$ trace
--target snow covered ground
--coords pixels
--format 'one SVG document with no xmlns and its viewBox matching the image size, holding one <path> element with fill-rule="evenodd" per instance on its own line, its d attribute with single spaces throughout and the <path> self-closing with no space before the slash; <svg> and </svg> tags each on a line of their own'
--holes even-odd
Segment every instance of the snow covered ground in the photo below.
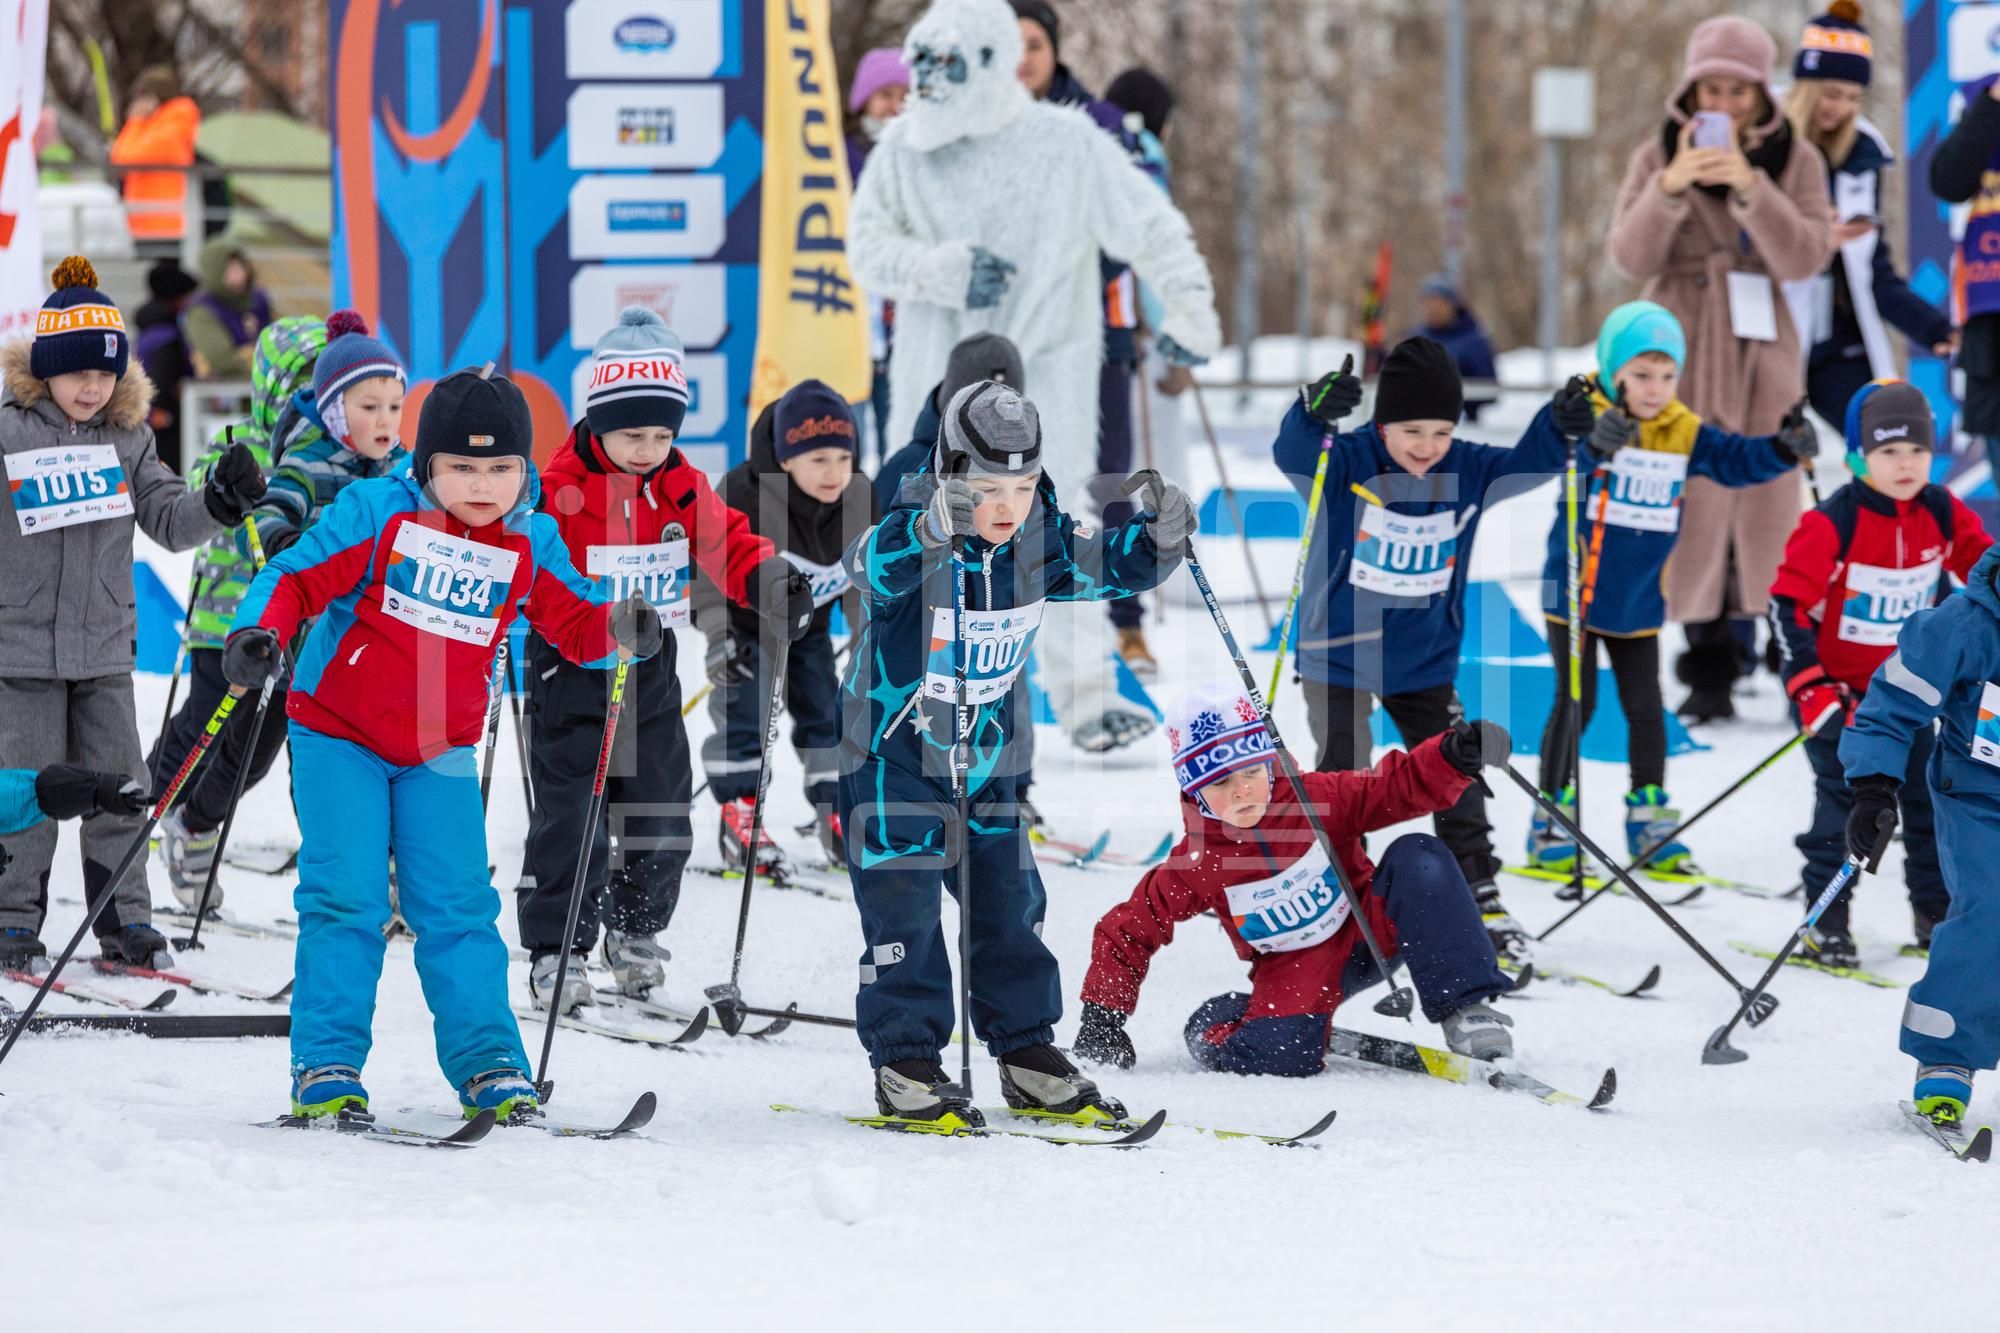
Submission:
<svg viewBox="0 0 2000 1333">
<path fill-rule="evenodd" d="M 870 1103 L 867 1063 L 851 1033 L 801 1026 L 766 1044 L 709 1035 L 683 1054 L 558 1033 L 555 1110 L 582 1121 L 617 1114 L 640 1089 L 658 1090 L 661 1113 L 640 1138 L 599 1143 L 502 1132 L 467 1153 L 429 1153 L 250 1127 L 285 1108 L 284 1042 L 187 1043 L 108 1037 L 23 1039 L 0 1074 L 0 1179 L 17 1205 L 0 1213 L 7 1328 L 150 1324 L 230 1331 L 301 1325 L 391 1329 L 645 1325 L 699 1329 L 1078 1328 L 1830 1330 L 1982 1326 L 2000 1304 L 2000 1271 L 1980 1258 L 1999 1235 L 1989 1180 L 1904 1128 L 1896 1110 L 1911 1068 L 1895 1048 L 1901 993 L 1793 971 L 1779 980 L 1783 1007 L 1763 1029 L 1738 1034 L 1748 1064 L 1706 1069 L 1698 1052 L 1736 997 L 1636 902 L 1606 900 L 1549 943 L 1545 960 L 1627 981 L 1659 962 L 1665 978 L 1645 1000 L 1541 982 L 1512 1006 L 1522 1064 L 1555 1084 L 1587 1092 L 1607 1064 L 1620 1073 L 1615 1106 L 1597 1115 L 1386 1071 L 1340 1065 L 1313 1081 L 1248 1080 L 1197 1072 L 1179 1040 L 1184 1017 L 1207 996 L 1242 986 L 1243 968 L 1215 928 L 1191 922 L 1156 965 L 1131 1028 L 1142 1063 L 1104 1081 L 1131 1105 L 1210 1125 L 1292 1133 L 1336 1107 L 1340 1118 L 1317 1152 L 1211 1141 L 1170 1130 L 1138 1153 L 1059 1149 L 1025 1141 L 937 1142 L 770 1112 L 772 1101 L 858 1111 Z M 851 904 L 759 889 L 743 979 L 752 1003 L 849 1011 L 859 939 Z M 1138 852 L 1178 824 L 1164 741 L 1089 760 L 1044 731 L 1036 799 L 1071 837 L 1113 828 L 1113 847 Z M 1712 818 L 1690 841 L 1712 870 L 1779 887 L 1791 883 L 1811 795 L 1807 765 L 1795 753 Z M 407 947 L 391 946 L 367 1079 L 379 1109 L 450 1110 Z M 728 974 L 737 887 L 690 874 L 673 931 L 669 999 L 691 1006 Z M 1711 749 L 1673 761 L 1672 790 L 1692 810 L 1785 737 L 1781 696 L 1766 682 L 1734 726 L 1704 730 Z M 1095 918 L 1133 884 L 1136 871 L 1044 869 L 1052 945 L 1073 1004 Z M 1798 908 L 1713 892 L 1679 915 L 1746 982 L 1762 968 L 1729 940 L 1782 941 Z M 1165 670 L 1158 697 L 1231 670 L 1206 616 L 1172 598 L 1150 631 Z M 1907 983 L 1922 965 L 1895 956 L 1909 929 L 1895 855 L 1854 912 L 1866 964 Z M 1484 527 L 1477 573 L 1532 573 L 1551 510 L 1547 490 L 1500 508 Z M 215 934 L 190 968 L 272 988 L 292 975 L 287 946 Z M 490 836 L 497 885 L 512 886 L 524 832 L 511 736 L 503 735 Z M 289 915 L 289 883 L 227 869 L 229 909 L 254 920 Z M 249 796 L 237 838 L 294 836 L 281 775 Z M 1586 824 L 1615 846 L 1624 773 L 1588 764 Z M 806 817 L 795 759 L 782 754 L 773 789 L 780 836 Z M 1518 850 L 1527 801 L 1503 784 L 1492 807 L 1504 854 Z M 1561 911 L 1546 885 L 1510 884 L 1512 910 L 1536 929 Z M 74 839 L 65 834 L 51 893 L 79 895 Z M 1369 1012 L 1368 998 L 1341 1011 L 1343 1024 L 1392 1034 L 1412 1029 Z M 1278 706 L 1296 749 L 1307 748 L 1303 706 L 1289 686 Z M 1232 543 L 1206 542 L 1218 579 L 1243 585 Z M 140 717 L 155 726 L 167 682 L 139 677 Z M 696 862 L 714 864 L 714 810 L 698 810 Z M 1239 487 L 1276 479 L 1248 452 L 1230 461 Z M 183 994 L 173 1012 L 235 1012 L 251 1005 Z M 80 919 L 75 905 L 54 907 L 47 936 L 58 944 Z M 1283 588 L 1292 552 L 1273 543 L 1265 582 Z M 1246 641 L 1263 637 L 1254 607 L 1232 614 Z M 1510 404 L 1492 432 L 1516 429 L 1533 403 Z M 700 652 L 682 643 L 683 679 L 697 680 Z M 985 1099 L 998 1090 L 983 1055 L 974 1070 Z M 501 930 L 514 937 L 511 893 L 501 894 Z"/>
</svg>

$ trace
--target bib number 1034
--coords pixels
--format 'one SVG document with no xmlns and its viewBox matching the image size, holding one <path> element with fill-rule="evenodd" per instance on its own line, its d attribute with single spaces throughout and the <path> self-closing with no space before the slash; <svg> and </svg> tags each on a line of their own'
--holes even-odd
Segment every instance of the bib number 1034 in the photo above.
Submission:
<svg viewBox="0 0 2000 1333">
<path fill-rule="evenodd" d="M 382 605 L 384 612 L 425 632 L 483 646 L 491 643 L 498 627 L 498 613 L 505 605 L 520 557 L 515 552 L 476 541 L 457 539 L 414 523 L 406 523 L 398 530 L 384 578 Z"/>
</svg>

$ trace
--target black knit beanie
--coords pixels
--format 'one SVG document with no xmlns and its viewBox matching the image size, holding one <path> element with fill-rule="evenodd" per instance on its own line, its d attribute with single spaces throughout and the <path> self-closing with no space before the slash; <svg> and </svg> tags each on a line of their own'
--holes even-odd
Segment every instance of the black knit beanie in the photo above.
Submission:
<svg viewBox="0 0 2000 1333">
<path fill-rule="evenodd" d="M 1427 337 L 1413 336 L 1398 344 L 1385 359 L 1379 372 L 1373 418 L 1378 425 L 1415 420 L 1443 420 L 1456 423 L 1463 413 L 1463 389 L 1460 375 L 1453 357 L 1441 344 Z"/>
<path fill-rule="evenodd" d="M 517 457 L 525 461 L 531 458 L 533 439 L 532 415 L 521 390 L 504 375 L 467 369 L 457 371 L 435 382 L 420 410 L 412 459 L 412 474 L 420 483 L 429 484 L 433 459 L 440 454 L 463 455 L 476 458 Z"/>
<path fill-rule="evenodd" d="M 1142 67 L 1136 67 L 1117 75 L 1106 90 L 1104 99 L 1124 111 L 1139 113 L 1146 129 L 1157 138 L 1162 135 L 1175 103 L 1174 92 L 1158 75 Z"/>
<path fill-rule="evenodd" d="M 1018 19 L 1031 20 L 1043 28 L 1047 36 L 1053 55 L 1059 61 L 1061 35 L 1059 18 L 1052 4 L 1045 0 L 1010 0 L 1011 8 Z"/>
</svg>

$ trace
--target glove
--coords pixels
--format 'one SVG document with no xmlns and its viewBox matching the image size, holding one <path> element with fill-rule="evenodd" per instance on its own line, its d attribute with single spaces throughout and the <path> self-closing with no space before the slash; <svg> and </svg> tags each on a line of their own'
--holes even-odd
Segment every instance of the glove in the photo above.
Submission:
<svg viewBox="0 0 2000 1333">
<path fill-rule="evenodd" d="M 1597 418 L 1591 399 L 1589 384 L 1584 376 L 1573 376 L 1562 389 L 1558 390 L 1551 400 L 1554 424 L 1559 432 L 1568 439 L 1575 440 L 1590 436 Z"/>
<path fill-rule="evenodd" d="M 302 534 L 299 529 L 288 524 L 275 524 L 266 529 L 260 525 L 259 535 L 267 561 L 274 559 L 285 550 L 297 542 Z"/>
<path fill-rule="evenodd" d="M 1164 332 L 1155 335 L 1154 346 L 1163 359 L 1171 366 L 1187 368 L 1205 365 L 1209 359 L 1186 348 Z"/>
<path fill-rule="evenodd" d="M 708 679 L 716 690 L 726 690 L 752 681 L 755 676 L 754 645 L 725 632 L 709 640 L 704 663 Z"/>
<path fill-rule="evenodd" d="M 753 594 L 752 606 L 763 619 L 768 633 L 781 636 L 785 642 L 797 641 L 809 629 L 815 610 L 810 579 L 783 557 L 772 556 L 752 570 L 749 585 Z"/>
<path fill-rule="evenodd" d="M 237 526 L 265 494 L 266 485 L 263 473 L 254 456 L 246 445 L 235 443 L 224 452 L 213 467 L 203 491 L 204 503 L 211 516 L 226 527 Z"/>
<path fill-rule="evenodd" d="M 1620 449 L 1631 445 L 1638 437 L 1638 423 L 1620 407 L 1614 406 L 1598 417 L 1589 435 L 1590 449 L 1601 459 L 1609 459 Z"/>
<path fill-rule="evenodd" d="M 1482 766 L 1499 767 L 1508 763 L 1511 757 L 1512 743 L 1510 733 L 1500 724 L 1486 720 L 1459 722 L 1443 736 L 1440 747 L 1443 758 L 1467 776 L 1476 776 Z"/>
<path fill-rule="evenodd" d="M 1772 441 L 1779 451 L 1799 463 L 1808 464 L 1818 456 L 1820 444 L 1817 430 L 1806 419 L 1803 400 L 1786 415 Z"/>
<path fill-rule="evenodd" d="M 1882 775 L 1870 775 L 1849 782 L 1852 804 L 1846 827 L 1846 839 L 1849 853 L 1863 861 L 1870 873 L 1874 873 L 1887 849 L 1897 823 L 1897 792 L 1900 785 L 1896 779 Z"/>
<path fill-rule="evenodd" d="M 1797 719 L 1804 731 L 1818 733 L 1837 715 L 1851 708 L 1851 695 L 1846 686 L 1835 680 L 1821 666 L 1811 666 L 1787 681 L 1785 686 L 1787 694 L 1794 704 Z"/>
<path fill-rule="evenodd" d="M 61 762 L 42 769 L 35 778 L 36 799 L 44 814 L 53 819 L 88 818 L 98 814 L 134 815 L 146 809 L 145 791 L 136 780 L 122 774 L 103 772 Z"/>
<path fill-rule="evenodd" d="M 939 480 L 926 512 L 918 525 L 918 538 L 925 548 L 934 550 L 973 533 L 977 497 L 970 483 L 961 478 L 952 477 Z"/>
<path fill-rule="evenodd" d="M 1130 1069 L 1136 1063 L 1136 1052 L 1124 1027 L 1129 1015 L 1100 1004 L 1086 1001 L 1082 1006 L 1081 1021 L 1077 1037 L 1072 1046 L 1072 1054 L 1079 1058 L 1124 1069 Z"/>
<path fill-rule="evenodd" d="M 663 643 L 664 629 L 658 613 L 636 590 L 611 608 L 608 627 L 619 652 L 636 659 L 650 659 L 659 652 Z"/>
<path fill-rule="evenodd" d="M 1361 380 L 1353 374 L 1354 359 L 1351 354 L 1346 357 L 1340 371 L 1328 373 L 1300 390 L 1301 402 L 1308 416 L 1330 431 L 1358 406 L 1362 397 Z"/>
<path fill-rule="evenodd" d="M 973 246 L 972 251 L 971 272 L 966 301 L 966 309 L 973 310 L 989 308 L 998 305 L 1005 294 L 1016 266 L 981 247 Z"/>
<path fill-rule="evenodd" d="M 1148 531 L 1158 553 L 1180 552 L 1191 535 L 1198 529 L 1198 519 L 1193 505 L 1185 490 L 1168 481 L 1153 498 L 1158 510 L 1148 524 Z"/>
<path fill-rule="evenodd" d="M 258 690 L 277 671 L 279 657 L 279 641 L 275 632 L 262 626 L 255 626 L 232 633 L 225 644 L 222 666 L 225 677 L 231 685 L 247 690 Z"/>
</svg>

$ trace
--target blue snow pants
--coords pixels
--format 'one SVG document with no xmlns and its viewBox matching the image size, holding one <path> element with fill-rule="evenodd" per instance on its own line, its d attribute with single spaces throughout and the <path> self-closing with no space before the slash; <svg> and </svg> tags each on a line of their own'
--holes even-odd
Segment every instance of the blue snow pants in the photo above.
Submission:
<svg viewBox="0 0 2000 1333">
<path fill-rule="evenodd" d="M 1900 1041 L 1901 1049 L 1922 1063 L 1959 1065 L 1977 1071 L 2000 1066 L 2000 942 L 2000 891 L 1990 870 L 2000 857 L 2000 793 L 1963 786 L 1947 787 L 1935 757 L 1930 768 L 1938 852 L 1950 898 L 1949 914 L 1934 930 L 1927 970 L 1908 994 Z"/>
<path fill-rule="evenodd" d="M 375 997 L 387 945 L 381 930 L 389 920 L 388 871 L 393 852 L 402 913 L 416 937 L 415 964 L 432 1019 L 437 1061 L 454 1088 L 485 1071 L 529 1068 L 508 995 L 508 950 L 496 927 L 502 900 L 489 882 L 484 824 L 474 748 L 458 747 L 421 766 L 394 766 L 361 745 L 293 724 L 291 728 L 294 795 L 302 836 L 295 904 L 299 920 L 291 1045 L 294 1070 L 335 1063 L 363 1067 L 370 1050 Z"/>
</svg>

